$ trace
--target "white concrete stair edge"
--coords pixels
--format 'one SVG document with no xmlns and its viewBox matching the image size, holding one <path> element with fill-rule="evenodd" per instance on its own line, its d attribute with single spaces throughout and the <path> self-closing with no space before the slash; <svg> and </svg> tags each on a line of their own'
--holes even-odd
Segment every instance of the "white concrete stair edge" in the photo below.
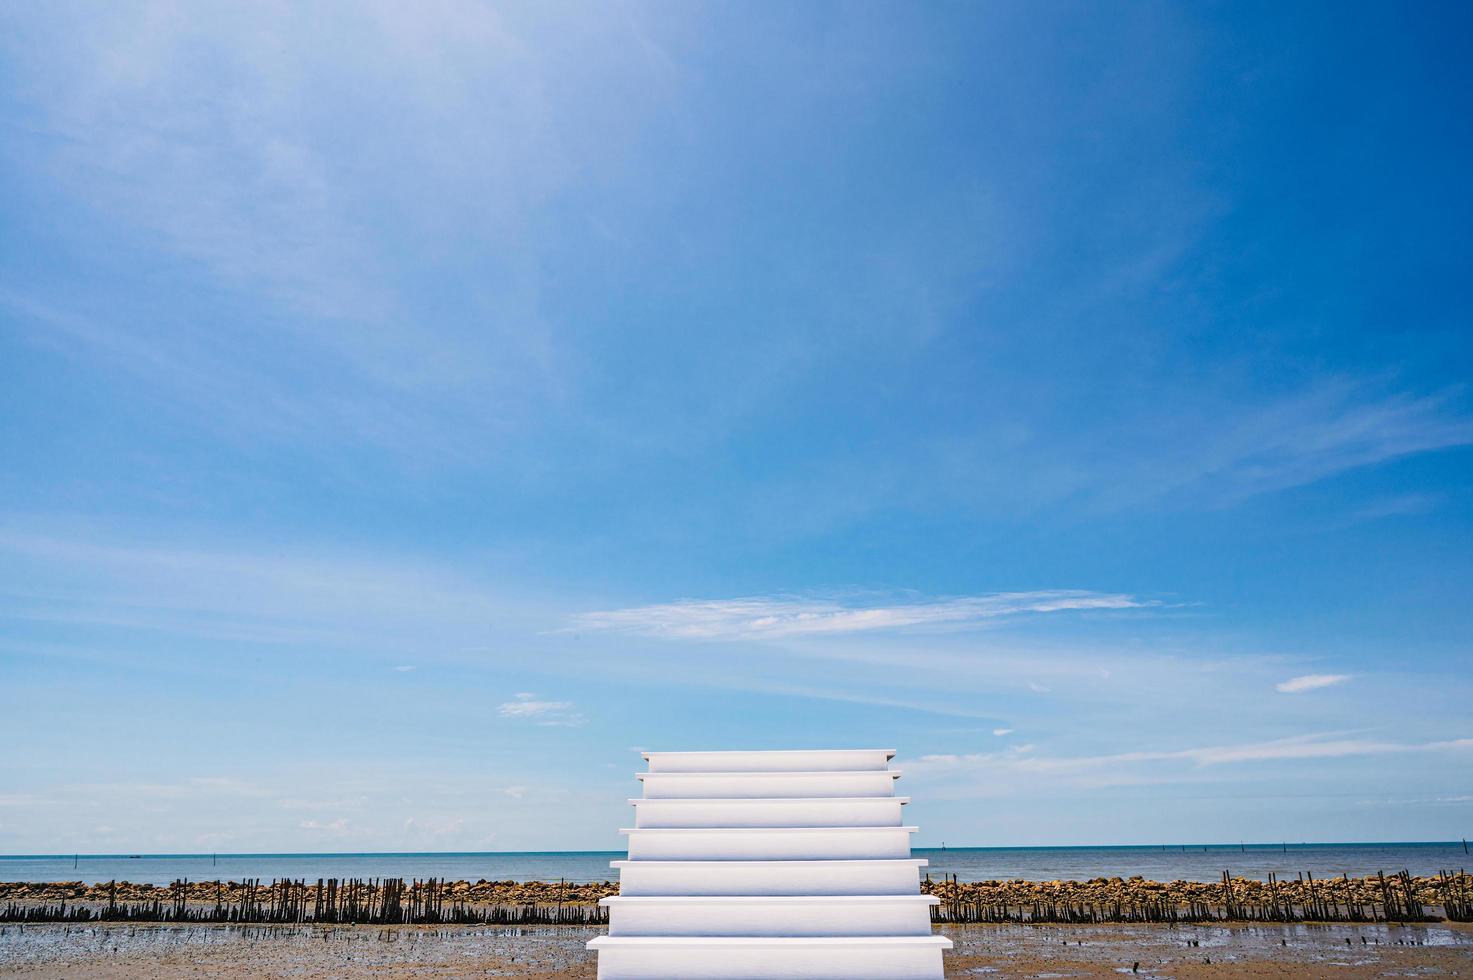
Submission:
<svg viewBox="0 0 1473 980">
<path fill-rule="evenodd" d="M 940 901 L 933 896 L 912 895 L 886 896 L 794 896 L 646 897 L 620 896 L 602 899 L 601 904 L 610 909 L 609 936 L 800 937 L 875 936 L 931 936 L 930 910 Z"/>
<path fill-rule="evenodd" d="M 816 772 L 885 770 L 896 753 L 894 749 L 853 749 L 849 750 L 796 750 L 647 752 L 641 753 L 651 773 L 687 772 L 702 773 L 741 772 Z"/>
<path fill-rule="evenodd" d="M 620 872 L 620 895 L 645 896 L 756 896 L 913 895 L 919 893 L 920 869 L 929 863 L 926 859 L 906 858 L 902 859 L 732 861 L 613 861 L 610 865 Z"/>
<path fill-rule="evenodd" d="M 628 837 L 629 860 L 698 860 L 889 859 L 910 857 L 910 837 L 918 828 L 911 826 L 891 827 L 804 827 L 621 829 L 620 833 Z"/>
<path fill-rule="evenodd" d="M 898 770 L 873 771 L 789 772 L 699 773 L 638 773 L 637 778 L 642 782 L 644 799 L 764 799 L 787 798 L 855 798 L 890 797 L 894 795 L 894 784 L 901 774 Z"/>
<path fill-rule="evenodd" d="M 858 827 L 902 826 L 901 807 L 910 802 L 908 797 L 891 796 L 882 798 L 738 799 L 633 799 L 629 801 L 635 808 L 635 829 L 753 828 Z"/>
</svg>

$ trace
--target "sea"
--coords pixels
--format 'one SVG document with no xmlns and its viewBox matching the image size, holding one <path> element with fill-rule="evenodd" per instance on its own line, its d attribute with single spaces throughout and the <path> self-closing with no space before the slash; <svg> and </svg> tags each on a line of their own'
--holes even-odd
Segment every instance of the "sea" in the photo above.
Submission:
<svg viewBox="0 0 1473 980">
<path fill-rule="evenodd" d="M 916 848 L 913 854 L 930 862 L 924 871 L 933 878 L 955 875 L 961 881 L 1020 879 L 1038 881 L 1140 876 L 1152 880 L 1215 881 L 1224 873 L 1265 880 L 1270 872 L 1289 877 L 1306 871 L 1318 878 L 1401 872 L 1424 875 L 1473 867 L 1466 842 L 1146 845 L 1142 846 L 998 847 Z M 618 879 L 609 863 L 626 855 L 611 851 L 518 852 L 0 855 L 0 881 L 78 881 L 91 884 L 113 880 L 162 885 L 181 879 L 196 881 L 258 879 L 376 878 L 593 882 Z"/>
</svg>

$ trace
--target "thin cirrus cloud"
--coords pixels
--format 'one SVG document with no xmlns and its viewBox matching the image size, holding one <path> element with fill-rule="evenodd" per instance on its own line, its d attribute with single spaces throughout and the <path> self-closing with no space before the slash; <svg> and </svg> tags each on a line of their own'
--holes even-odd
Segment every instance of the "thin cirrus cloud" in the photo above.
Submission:
<svg viewBox="0 0 1473 980">
<path fill-rule="evenodd" d="M 534 693 L 522 692 L 516 694 L 513 700 L 499 704 L 498 713 L 503 718 L 529 721 L 542 726 L 575 727 L 586 723 L 586 718 L 576 710 L 574 702 L 542 700 Z"/>
<path fill-rule="evenodd" d="M 291 329 L 271 330 L 277 316 L 250 315 L 243 330 L 220 324 L 206 343 L 190 338 L 185 316 L 127 315 L 114 303 L 117 319 L 74 330 L 84 349 L 114 369 L 143 374 L 156 397 L 215 412 L 212 419 L 281 439 L 368 440 L 402 452 L 418 445 L 464 460 L 469 430 L 479 453 L 485 425 L 435 437 L 445 418 L 506 411 L 559 397 L 566 380 L 545 350 L 552 330 L 543 311 L 533 244 L 552 239 L 558 223 L 525 221 L 537 203 L 579 182 L 583 170 L 565 165 L 574 144 L 619 159 L 641 125 L 669 103 L 661 82 L 669 73 L 648 56 L 644 12 L 609 11 L 600 30 L 572 31 L 546 14 L 451 4 L 446 9 L 398 11 L 390 5 L 328 31 L 313 16 L 259 11 L 106 18 L 56 11 L 5 26 L 31 43 L 6 51 L 8 68 L 19 80 L 5 107 L 33 121 L 26 176 L 60 191 L 108 227 L 182 263 L 193 274 L 240 293 L 232 305 L 255 301 L 287 314 Z M 421 308 L 390 242 L 368 230 L 408 215 L 417 227 L 459 228 L 480 247 L 507 253 L 499 288 L 469 300 L 479 312 L 447 315 Z M 288 81 L 304 73 L 331 81 L 318 89 L 355 94 L 309 111 Z M 278 386 L 263 364 L 314 362 L 313 383 Z M 417 122 L 386 143 L 360 99 L 388 118 Z M 401 177 L 391 160 L 432 179 L 437 195 Z M 375 163 L 354 151 L 356 133 L 371 138 Z M 314 125 L 317 110 L 346 121 L 340 128 Z M 86 319 L 83 304 L 59 311 L 63 318 Z M 607 84 L 562 85 L 571 77 L 600 78 Z M 207 72 L 191 53 L 212 51 Z M 619 126 L 590 124 L 617 116 Z M 212 397 L 223 385 L 233 397 Z"/>
<path fill-rule="evenodd" d="M 708 600 L 686 600 L 614 610 L 586 612 L 573 617 L 573 629 L 624 632 L 670 639 L 703 640 L 779 639 L 806 636 L 931 627 L 966 628 L 1004 617 L 1057 612 L 1139 609 L 1157 604 L 1131 595 L 1077 590 L 1000 593 L 887 605 L 846 604 L 830 599 L 780 595 Z"/>
<path fill-rule="evenodd" d="M 1294 677 L 1279 683 L 1274 686 L 1279 693 L 1296 694 L 1337 685 L 1350 680 L 1350 675 L 1338 674 L 1312 674 Z"/>
<path fill-rule="evenodd" d="M 1168 750 L 1137 751 L 1103 755 L 1051 756 L 1035 752 L 1031 746 L 1020 746 L 1008 751 L 968 754 L 927 755 L 907 765 L 907 771 L 917 775 L 940 776 L 954 782 L 954 776 L 969 775 L 994 781 L 997 776 L 1049 776 L 1066 781 L 1102 785 L 1136 781 L 1154 771 L 1159 772 L 1183 764 L 1197 768 L 1252 763 L 1445 752 L 1467 752 L 1473 749 L 1473 738 L 1414 742 L 1396 742 L 1318 734 L 1269 741 Z"/>
<path fill-rule="evenodd" d="M 1172 494 L 1186 494 L 1223 506 L 1257 495 L 1314 483 L 1347 471 L 1404 457 L 1473 444 L 1473 419 L 1453 390 L 1422 394 L 1377 392 L 1364 383 L 1332 378 L 1312 383 L 1286 399 L 1265 402 L 1255 409 L 1217 412 L 1221 421 L 1193 430 L 1188 439 L 1165 440 L 1171 450 L 1164 455 L 1143 453 L 1132 460 L 1126 472 L 1112 477 L 1102 495 L 1106 502 L 1122 506 Z M 1401 500 L 1400 507 L 1427 507 L 1427 501 Z"/>
</svg>

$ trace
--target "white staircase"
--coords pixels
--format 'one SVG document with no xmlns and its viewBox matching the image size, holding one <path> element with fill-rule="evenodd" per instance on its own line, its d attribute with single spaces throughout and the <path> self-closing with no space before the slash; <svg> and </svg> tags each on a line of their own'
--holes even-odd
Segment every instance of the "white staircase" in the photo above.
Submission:
<svg viewBox="0 0 1473 980">
<path fill-rule="evenodd" d="M 919 893 L 921 859 L 910 858 L 910 835 L 916 828 L 901 824 L 901 806 L 909 800 L 893 794 L 899 772 L 888 769 L 893 750 L 786 751 L 644 753 L 649 772 L 639 774 L 645 794 L 635 801 L 635 828 L 628 829 L 629 859 L 612 863 L 621 873 L 620 895 L 602 900 L 610 912 L 609 935 L 593 940 L 601 980 L 939 980 L 948 938 L 931 935 L 930 908 L 937 900 Z"/>
</svg>

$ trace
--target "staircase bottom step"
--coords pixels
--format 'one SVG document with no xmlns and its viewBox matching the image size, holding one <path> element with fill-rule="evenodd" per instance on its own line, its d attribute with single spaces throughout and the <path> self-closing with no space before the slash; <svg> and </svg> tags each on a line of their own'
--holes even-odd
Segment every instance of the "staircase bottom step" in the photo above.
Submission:
<svg viewBox="0 0 1473 980">
<path fill-rule="evenodd" d="M 940 980 L 943 976 L 942 952 L 953 944 L 944 936 L 888 937 L 740 938 L 732 937 L 603 937 L 592 940 L 587 946 L 598 953 L 598 980 L 843 980 Z"/>
</svg>

